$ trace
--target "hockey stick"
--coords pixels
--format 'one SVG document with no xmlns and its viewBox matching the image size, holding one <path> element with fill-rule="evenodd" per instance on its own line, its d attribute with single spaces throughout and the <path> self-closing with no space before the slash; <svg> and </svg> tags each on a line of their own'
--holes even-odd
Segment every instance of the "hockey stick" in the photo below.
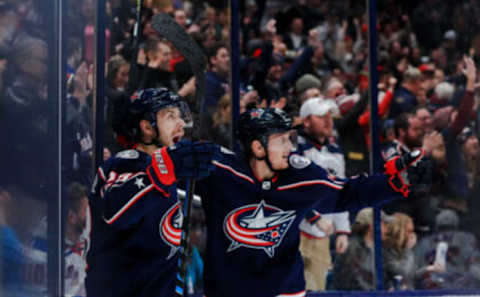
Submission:
<svg viewBox="0 0 480 297">
<path fill-rule="evenodd" d="M 138 46 L 138 38 L 141 20 L 141 13 L 143 2 L 143 0 L 137 0 L 136 5 L 136 22 L 134 26 L 133 35 L 133 44 L 135 50 Z"/>
<path fill-rule="evenodd" d="M 135 78 L 137 74 L 136 72 L 137 61 L 139 46 L 139 32 L 141 24 L 141 17 L 143 2 L 143 0 L 137 0 L 136 3 L 136 20 L 133 31 L 133 42 L 132 46 L 133 50 L 130 62 L 130 66 L 129 81 L 132 82 L 134 78 Z"/>
<path fill-rule="evenodd" d="M 163 14 L 156 14 L 152 20 L 152 28 L 171 42 L 189 63 L 195 76 L 195 80 L 196 89 L 195 98 L 196 110 L 200 112 L 203 106 L 203 93 L 205 82 L 206 61 L 204 53 L 191 37 L 187 34 L 185 30 L 176 23 L 170 16 Z M 190 221 L 192 198 L 195 186 L 195 180 L 191 179 L 187 181 L 186 197 L 183 204 L 183 218 L 179 260 L 178 264 L 175 291 L 175 296 L 186 296 L 186 278 L 187 266 L 186 261 L 188 250 L 189 241 Z M 200 129 L 202 124 L 200 119 Z"/>
</svg>

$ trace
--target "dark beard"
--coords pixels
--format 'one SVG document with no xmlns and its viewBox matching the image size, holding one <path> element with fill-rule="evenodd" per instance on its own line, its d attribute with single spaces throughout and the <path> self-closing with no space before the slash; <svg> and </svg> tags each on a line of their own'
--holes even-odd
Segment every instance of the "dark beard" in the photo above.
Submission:
<svg viewBox="0 0 480 297">
<path fill-rule="evenodd" d="M 415 148 L 422 147 L 422 142 L 421 138 L 417 139 L 414 139 L 410 138 L 407 136 L 405 140 L 406 143 L 405 143 L 408 148 L 411 149 Z"/>
</svg>

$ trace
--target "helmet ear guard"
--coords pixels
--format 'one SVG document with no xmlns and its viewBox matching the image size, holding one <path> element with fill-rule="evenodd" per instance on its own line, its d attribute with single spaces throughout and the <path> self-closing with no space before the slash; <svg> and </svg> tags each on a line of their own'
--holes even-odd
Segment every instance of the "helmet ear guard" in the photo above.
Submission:
<svg viewBox="0 0 480 297">
<path fill-rule="evenodd" d="M 258 140 L 264 148 L 266 153 L 265 157 L 261 158 L 254 157 L 259 160 L 267 160 L 268 163 L 268 148 L 269 136 L 276 133 L 284 133 L 291 130 L 292 120 L 283 110 L 272 108 L 266 108 L 264 109 L 249 109 L 240 116 L 239 127 L 237 134 L 245 149 L 247 156 L 254 156 L 254 155 L 251 149 L 251 144 L 254 140 Z"/>
<path fill-rule="evenodd" d="M 253 141 L 255 139 L 262 140 L 262 136 L 267 136 L 268 141 L 268 135 L 275 133 L 282 133 L 291 130 L 292 120 L 283 110 L 272 108 L 267 108 L 263 109 L 252 109 L 245 112 L 240 116 L 239 125 L 239 129 L 237 132 L 240 140 L 245 143 Z"/>
</svg>

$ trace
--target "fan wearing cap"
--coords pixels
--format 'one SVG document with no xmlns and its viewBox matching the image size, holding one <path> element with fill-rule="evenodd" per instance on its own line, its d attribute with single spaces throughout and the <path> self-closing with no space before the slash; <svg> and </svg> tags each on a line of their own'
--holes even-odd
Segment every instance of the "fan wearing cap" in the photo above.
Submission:
<svg viewBox="0 0 480 297">
<path fill-rule="evenodd" d="M 301 105 L 308 99 L 317 97 L 321 97 L 321 83 L 318 78 L 311 74 L 306 74 L 301 77 L 295 82 L 295 91 L 297 98 L 297 102 Z"/>
<path fill-rule="evenodd" d="M 305 277 L 307 290 L 311 290 L 316 291 L 325 289 L 326 275 L 331 263 L 329 232 L 321 228 L 323 221 L 332 221 L 336 236 L 335 249 L 338 254 L 343 253 L 346 249 L 348 245 L 348 235 L 350 232 L 350 225 L 348 216 L 348 212 L 335 213 L 331 214 L 321 214 L 319 209 L 310 211 L 300 225 L 301 237 L 300 250 L 305 263 Z M 330 141 L 333 135 L 333 126 L 332 113 L 337 109 L 332 100 L 326 100 L 319 98 L 313 98 L 307 100 L 301 107 L 300 112 L 300 116 L 303 122 L 302 126 L 298 131 L 299 136 L 297 152 L 328 171 L 331 174 L 341 178 L 345 178 L 345 164 L 344 157 L 340 149 L 335 143 Z"/>
<path fill-rule="evenodd" d="M 88 267 L 86 285 L 88 296 L 173 296 L 179 245 L 180 241 L 182 217 L 176 193 L 176 187 L 178 179 L 199 178 L 207 176 L 213 168 L 211 160 L 219 155 L 219 148 L 211 143 L 183 141 L 184 129 L 192 123 L 187 104 L 175 93 L 161 87 L 160 89 L 147 89 L 136 92 L 129 100 L 120 116 L 122 120 L 115 129 L 124 146 L 131 149 L 122 151 L 99 167 L 93 184 L 89 203 L 91 211 L 91 231 L 90 236 L 91 246 L 87 256 Z"/>
<path fill-rule="evenodd" d="M 344 179 L 337 177 L 298 154 L 294 153 L 297 138 L 292 130 L 292 119 L 281 109 L 268 108 L 249 110 L 242 114 L 239 121 L 238 137 L 244 148 L 243 152 L 235 153 L 224 149 L 221 161 L 214 161 L 215 169 L 210 176 L 197 182 L 196 187 L 202 198 L 202 205 L 206 213 L 208 234 L 204 276 L 205 284 L 205 295 L 209 297 L 248 297 L 305 296 L 304 268 L 299 248 L 300 234 L 299 225 L 306 214 L 313 206 L 323 214 L 357 209 L 370 205 L 387 201 L 399 191 L 408 196 L 409 183 L 403 185 L 399 177 L 400 172 L 405 172 L 406 176 L 422 168 L 421 152 L 407 156 L 391 166 L 399 171 L 391 170 L 389 175 L 378 174 L 371 176 L 362 175 L 351 179 Z M 417 165 L 410 170 L 404 170 L 412 165 Z"/>
<path fill-rule="evenodd" d="M 333 289 L 338 290 L 375 290 L 375 286 L 373 281 L 374 275 L 374 269 L 373 262 L 374 256 L 373 209 L 369 207 L 363 209 L 357 213 L 354 223 L 352 226 L 352 232 L 349 245 L 345 253 L 337 256 L 335 260 L 332 283 Z M 394 220 L 394 217 L 388 215 L 382 211 L 381 214 L 381 238 L 385 241 L 388 224 Z"/>
</svg>

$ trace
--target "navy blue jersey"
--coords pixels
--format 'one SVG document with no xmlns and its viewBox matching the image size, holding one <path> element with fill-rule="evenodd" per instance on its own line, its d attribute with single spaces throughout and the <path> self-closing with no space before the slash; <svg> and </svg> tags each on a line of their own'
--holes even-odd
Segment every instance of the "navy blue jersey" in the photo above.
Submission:
<svg viewBox="0 0 480 297">
<path fill-rule="evenodd" d="M 91 246 L 87 256 L 88 266 L 86 284 L 88 297 L 151 296 L 173 296 L 178 247 L 180 242 L 182 216 L 176 194 L 176 185 L 161 187 L 154 187 L 146 171 L 151 162 L 151 158 L 148 154 L 135 150 L 122 151 L 101 166 L 95 179 L 90 200 L 92 224 L 91 237 Z"/>
<path fill-rule="evenodd" d="M 395 195 L 388 185 L 387 176 L 377 175 L 370 177 L 363 176 L 349 180 L 343 179 L 336 179 L 304 157 L 295 154 L 290 157 L 290 168 L 281 172 L 271 180 L 261 181 L 256 179 L 247 162 L 232 153 L 225 153 L 222 161 L 215 161 L 216 168 L 210 177 L 198 182 L 198 188 L 206 214 L 208 237 L 204 278 L 205 282 L 205 292 L 207 297 L 246 297 L 271 297 L 283 294 L 290 296 L 304 296 L 305 285 L 302 259 L 298 249 L 300 236 L 299 225 L 305 214 L 316 203 L 323 213 L 337 212 L 349 209 L 356 209 L 385 200 Z"/>
</svg>

